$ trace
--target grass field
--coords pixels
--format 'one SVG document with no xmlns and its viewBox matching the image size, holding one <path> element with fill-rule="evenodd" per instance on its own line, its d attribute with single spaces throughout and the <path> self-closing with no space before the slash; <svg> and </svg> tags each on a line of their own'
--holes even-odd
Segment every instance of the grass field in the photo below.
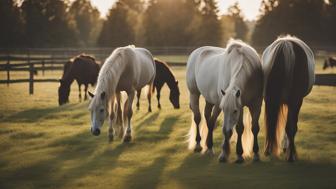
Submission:
<svg viewBox="0 0 336 189">
<path fill-rule="evenodd" d="M 222 137 L 220 129 L 215 129 L 215 156 L 199 155 L 187 150 L 186 135 L 189 129 L 191 120 L 191 113 L 188 108 L 188 95 L 185 83 L 185 68 L 172 68 L 180 81 L 181 99 L 181 109 L 174 110 L 168 100 L 168 91 L 165 87 L 162 92 L 162 111 L 156 108 L 156 98 L 153 98 L 153 113 L 146 113 L 147 105 L 144 95 L 142 98 L 140 111 L 135 111 L 133 116 L 134 140 L 129 144 L 123 144 L 119 139 L 110 144 L 107 140 L 107 125 L 103 127 L 102 133 L 99 137 L 95 137 L 89 132 L 90 126 L 90 119 L 88 109 L 88 102 L 78 103 L 77 86 L 73 85 L 70 99 L 71 103 L 60 108 L 57 103 L 57 83 L 41 83 L 35 85 L 35 95 L 28 96 L 28 84 L 0 85 L 1 96 L 0 101 L 0 188 L 142 188 L 248 188 L 336 188 L 336 89 L 332 87 L 314 87 L 311 94 L 305 98 L 300 117 L 296 143 L 300 161 L 293 163 L 284 162 L 284 157 L 270 159 L 262 156 L 262 161 L 258 163 L 253 163 L 249 160 L 241 165 L 234 164 L 235 156 L 234 144 L 232 142 L 232 152 L 230 162 L 225 164 L 219 164 L 217 158 L 219 154 Z M 47 72 L 46 77 L 60 77 L 61 72 Z M 264 129 L 262 126 L 259 141 L 262 147 L 264 142 Z M 21 73 L 16 73 L 11 77 L 26 77 Z M 321 72 L 320 59 L 317 68 L 317 72 Z M 259 121 L 263 125 L 263 115 Z M 4 79 L 4 74 L 0 73 L 1 79 Z"/>
</svg>

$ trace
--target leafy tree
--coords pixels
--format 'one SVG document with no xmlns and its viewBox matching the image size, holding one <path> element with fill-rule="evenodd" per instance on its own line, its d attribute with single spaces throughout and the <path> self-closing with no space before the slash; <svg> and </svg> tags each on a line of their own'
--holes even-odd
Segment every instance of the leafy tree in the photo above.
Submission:
<svg viewBox="0 0 336 189">
<path fill-rule="evenodd" d="M 238 38 L 244 40 L 246 39 L 247 31 L 248 33 L 248 28 L 244 20 L 243 21 L 243 17 L 240 6 L 239 5 L 237 1 L 235 4 L 230 7 L 229 7 L 228 11 L 229 15 L 232 20 L 234 24 L 235 36 L 233 37 Z"/>
<path fill-rule="evenodd" d="M 56 46 L 60 47 L 73 45 L 77 43 L 77 41 L 74 24 L 71 21 L 66 11 L 68 7 L 65 1 L 59 0 L 24 0 L 21 7 L 23 13 L 23 17 L 25 22 L 25 33 L 26 45 L 31 47 L 36 46 Z"/>
<path fill-rule="evenodd" d="M 105 22 L 104 22 L 102 30 L 98 39 L 98 44 L 101 46 L 123 46 L 127 45 L 132 44 L 135 42 L 135 33 L 131 23 L 129 21 L 129 12 L 130 6 L 129 1 L 124 0 L 120 0 L 116 2 L 116 3 L 110 10 L 109 14 Z"/>
<path fill-rule="evenodd" d="M 97 8 L 93 7 L 90 1 L 88 0 L 75 0 L 71 5 L 70 10 L 69 8 L 69 13 L 73 18 L 75 22 L 78 37 L 82 45 L 86 45 L 91 44 L 91 45 L 96 41 L 95 36 L 95 34 L 100 27 L 100 14 Z"/>
<path fill-rule="evenodd" d="M 2 26 L 0 30 L 0 47 L 12 47 L 20 45 L 22 45 L 23 25 L 20 12 L 14 0 L 1 0 L 0 3 L 0 25 Z"/>
</svg>

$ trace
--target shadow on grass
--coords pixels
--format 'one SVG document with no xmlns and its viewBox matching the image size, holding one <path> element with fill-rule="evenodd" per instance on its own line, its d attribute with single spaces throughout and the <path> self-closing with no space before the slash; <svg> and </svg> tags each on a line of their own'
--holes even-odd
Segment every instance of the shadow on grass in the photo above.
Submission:
<svg viewBox="0 0 336 189">
<path fill-rule="evenodd" d="M 62 106 L 57 106 L 45 108 L 34 108 L 26 110 L 21 111 L 7 117 L 4 117 L 2 121 L 4 122 L 25 123 L 34 123 L 46 118 L 52 118 L 56 119 L 55 114 L 66 112 L 74 110 L 83 109 L 86 104 L 82 103 L 83 104 L 69 104 Z M 72 118 L 77 118 L 84 115 L 84 113 L 79 113 L 81 114 L 75 114 Z"/>
</svg>

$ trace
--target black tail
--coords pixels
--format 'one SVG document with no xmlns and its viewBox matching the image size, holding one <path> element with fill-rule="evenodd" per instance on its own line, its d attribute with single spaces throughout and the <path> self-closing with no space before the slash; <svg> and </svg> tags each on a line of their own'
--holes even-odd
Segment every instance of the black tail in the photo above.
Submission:
<svg viewBox="0 0 336 189">
<path fill-rule="evenodd" d="M 267 83 L 265 90 L 265 112 L 266 134 L 266 143 L 265 154 L 268 155 L 271 153 L 278 153 L 278 142 L 279 142 L 277 138 L 278 132 L 277 133 L 279 123 L 283 110 L 284 106 L 282 102 L 283 91 L 285 90 L 285 84 L 286 80 L 284 77 L 286 74 L 285 66 L 286 62 L 286 58 L 284 52 L 282 44 L 278 50 L 274 61 L 273 66 L 269 75 L 268 78 L 265 78 Z"/>
</svg>

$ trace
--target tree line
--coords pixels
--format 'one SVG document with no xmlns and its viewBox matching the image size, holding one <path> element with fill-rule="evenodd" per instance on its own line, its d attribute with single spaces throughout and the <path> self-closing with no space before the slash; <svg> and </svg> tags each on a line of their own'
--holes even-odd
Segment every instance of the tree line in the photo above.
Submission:
<svg viewBox="0 0 336 189">
<path fill-rule="evenodd" d="M 246 21 L 238 3 L 236 3 L 229 8 L 226 15 L 220 16 L 216 0 L 118 0 L 111 8 L 106 18 L 101 18 L 98 9 L 93 6 L 89 0 L 0 0 L 0 24 L 2 28 L 0 32 L 0 47 L 4 48 L 13 47 L 74 47 L 78 46 L 87 47 L 97 46 L 104 47 L 113 47 L 134 44 L 140 46 L 199 46 L 206 45 L 223 46 L 230 37 L 243 39 L 259 46 L 263 46 L 270 43 L 279 35 L 289 33 L 299 37 L 313 45 L 336 45 L 336 0 L 263 0 L 260 9 L 260 15 L 255 22 Z"/>
</svg>

